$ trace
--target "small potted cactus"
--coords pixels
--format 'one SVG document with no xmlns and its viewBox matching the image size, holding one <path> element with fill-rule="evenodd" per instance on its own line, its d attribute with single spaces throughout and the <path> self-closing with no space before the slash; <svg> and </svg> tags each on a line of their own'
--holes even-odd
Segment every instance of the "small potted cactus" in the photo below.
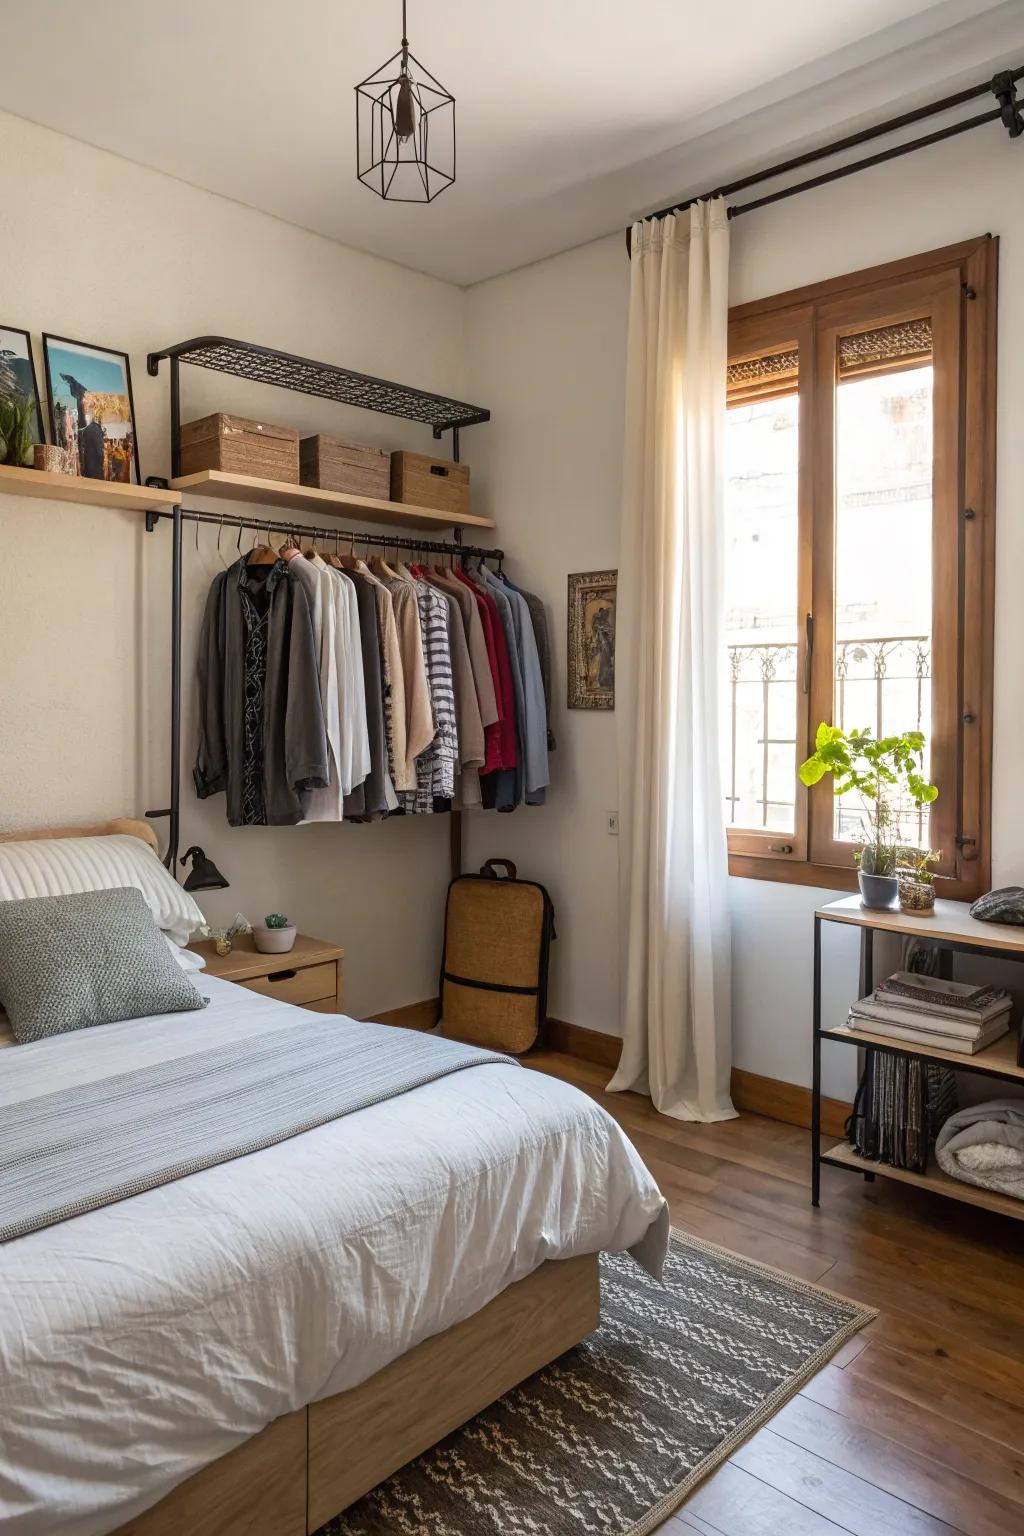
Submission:
<svg viewBox="0 0 1024 1536">
<path fill-rule="evenodd" d="M 296 929 L 287 916 L 279 913 L 274 913 L 266 916 L 264 925 L 254 925 L 252 930 L 255 947 L 260 953 L 276 954 L 289 952 L 293 948 L 296 937 Z"/>
</svg>

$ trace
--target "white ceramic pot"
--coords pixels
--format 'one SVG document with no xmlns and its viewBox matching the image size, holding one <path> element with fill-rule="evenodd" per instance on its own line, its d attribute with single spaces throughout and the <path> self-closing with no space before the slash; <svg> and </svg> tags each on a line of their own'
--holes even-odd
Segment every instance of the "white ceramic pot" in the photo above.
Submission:
<svg viewBox="0 0 1024 1536">
<path fill-rule="evenodd" d="M 253 925 L 253 938 L 255 947 L 258 952 L 268 954 L 288 953 L 293 947 L 296 937 L 296 926 L 269 928 L 262 925 Z"/>
</svg>

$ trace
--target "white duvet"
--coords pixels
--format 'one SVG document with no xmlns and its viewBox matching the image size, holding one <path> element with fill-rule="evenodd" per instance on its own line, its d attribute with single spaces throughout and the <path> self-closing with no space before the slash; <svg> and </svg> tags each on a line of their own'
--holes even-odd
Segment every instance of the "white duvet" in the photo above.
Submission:
<svg viewBox="0 0 1024 1536">
<path fill-rule="evenodd" d="M 490 1065 L 460 1072 L 267 1149 L 0 1246 L 0 1528 L 5 1536 L 102 1536 L 163 1497 L 177 1484 L 286 1412 L 358 1384 L 426 1337 L 465 1318 L 548 1259 L 633 1247 L 666 1220 L 663 1198 L 627 1139 L 603 1109 L 565 1083 L 516 1066 Z M 301 1028 L 308 1014 L 202 975 L 194 979 L 211 1001 L 208 1010 L 88 1029 L 0 1053 L 0 1136 L 4 1105 L 291 1022 Z"/>
</svg>

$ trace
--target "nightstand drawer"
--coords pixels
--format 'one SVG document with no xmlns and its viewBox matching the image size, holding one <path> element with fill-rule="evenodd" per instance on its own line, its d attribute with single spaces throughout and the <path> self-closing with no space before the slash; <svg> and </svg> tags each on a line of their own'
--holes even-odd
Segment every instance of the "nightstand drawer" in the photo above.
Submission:
<svg viewBox="0 0 1024 1536">
<path fill-rule="evenodd" d="M 288 967 L 286 955 L 281 955 L 281 967 L 270 972 L 266 976 L 242 981 L 238 984 L 250 990 L 300 1006 L 320 1000 L 337 996 L 337 962 L 331 962 L 300 968 Z"/>
</svg>

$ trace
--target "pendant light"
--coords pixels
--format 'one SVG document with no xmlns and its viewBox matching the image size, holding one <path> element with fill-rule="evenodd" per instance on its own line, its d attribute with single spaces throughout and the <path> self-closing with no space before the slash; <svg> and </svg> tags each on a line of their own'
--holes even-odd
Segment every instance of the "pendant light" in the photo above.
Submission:
<svg viewBox="0 0 1024 1536">
<path fill-rule="evenodd" d="M 402 3 L 402 47 L 355 89 L 357 109 L 357 178 L 386 201 L 430 202 L 455 181 L 455 147 L 454 98 L 409 50 L 406 20 L 406 2 Z"/>
</svg>

